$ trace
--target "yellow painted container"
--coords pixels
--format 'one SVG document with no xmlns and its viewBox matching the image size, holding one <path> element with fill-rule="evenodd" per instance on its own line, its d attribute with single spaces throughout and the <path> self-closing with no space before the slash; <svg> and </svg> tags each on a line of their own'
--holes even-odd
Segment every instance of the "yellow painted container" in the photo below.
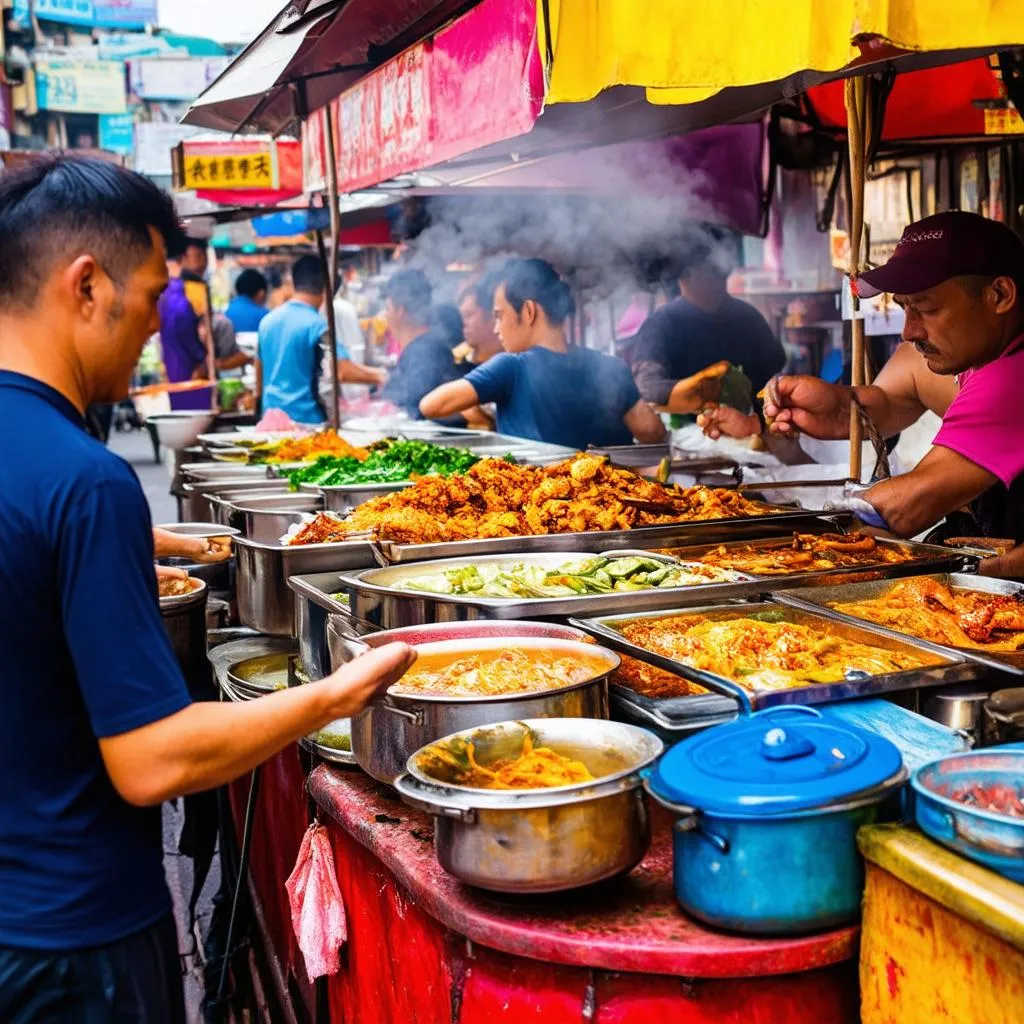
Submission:
<svg viewBox="0 0 1024 1024">
<path fill-rule="evenodd" d="M 857 837 L 867 865 L 860 961 L 861 1021 L 867 1024 L 1024 1024 L 1024 887 L 946 850 L 911 827 L 884 825 L 863 828 Z"/>
</svg>

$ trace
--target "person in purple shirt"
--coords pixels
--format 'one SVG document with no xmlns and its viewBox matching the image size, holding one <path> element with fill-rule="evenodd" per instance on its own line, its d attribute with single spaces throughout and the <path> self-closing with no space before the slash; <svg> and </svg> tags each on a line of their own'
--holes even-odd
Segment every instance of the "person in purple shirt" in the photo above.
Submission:
<svg viewBox="0 0 1024 1024">
<path fill-rule="evenodd" d="M 199 332 L 199 316 L 188 296 L 182 266 L 185 252 L 174 251 L 168 259 L 171 276 L 167 288 L 158 302 L 161 348 L 168 381 L 176 383 L 193 379 L 198 371 L 205 367 L 207 351 Z M 204 388 L 200 390 L 169 395 L 172 410 L 209 409 L 211 404 L 210 389 Z"/>
</svg>

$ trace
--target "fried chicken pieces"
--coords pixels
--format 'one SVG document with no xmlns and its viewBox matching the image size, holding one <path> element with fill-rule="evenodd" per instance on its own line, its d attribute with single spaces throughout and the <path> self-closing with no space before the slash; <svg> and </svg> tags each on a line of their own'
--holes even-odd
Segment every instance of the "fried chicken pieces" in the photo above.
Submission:
<svg viewBox="0 0 1024 1024">
<path fill-rule="evenodd" d="M 952 588 L 934 579 L 923 577 L 898 581 L 887 593 L 877 598 L 858 602 L 831 604 L 836 610 L 932 641 L 957 647 L 1007 653 L 1024 650 L 1024 602 L 1019 595 L 990 594 Z"/>
<path fill-rule="evenodd" d="M 463 475 L 423 477 L 406 489 L 373 499 L 359 506 L 345 519 L 341 532 L 375 534 L 378 539 L 407 544 L 432 543 L 483 538 L 615 530 L 693 520 L 728 518 L 765 513 L 765 507 L 729 490 L 699 487 L 685 489 L 658 484 L 611 465 L 603 456 L 583 454 L 549 467 L 520 466 L 501 460 L 482 460 Z M 318 530 L 302 531 L 289 542 L 294 544 L 323 542 L 306 538 L 320 535 Z M 667 510 L 654 512 L 632 506 L 629 501 L 656 503 Z"/>
</svg>

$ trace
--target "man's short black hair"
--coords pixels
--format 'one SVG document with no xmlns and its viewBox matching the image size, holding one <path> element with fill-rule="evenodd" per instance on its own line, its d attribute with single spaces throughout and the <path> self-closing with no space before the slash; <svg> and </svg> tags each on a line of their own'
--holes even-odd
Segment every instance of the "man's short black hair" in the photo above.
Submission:
<svg viewBox="0 0 1024 1024">
<path fill-rule="evenodd" d="M 0 306 L 30 307 L 58 261 L 69 261 L 90 253 L 117 284 L 122 285 L 152 250 L 151 228 L 160 233 L 168 250 L 181 247 L 181 228 L 170 197 L 141 175 L 96 158 L 46 154 L 0 177 Z"/>
<path fill-rule="evenodd" d="M 326 280 L 323 266 L 319 258 L 313 255 L 304 255 L 293 263 L 291 272 L 292 282 L 295 290 L 317 295 L 326 289 Z"/>
<path fill-rule="evenodd" d="M 382 290 L 383 299 L 390 299 L 395 306 L 401 308 L 414 320 L 426 325 L 431 310 L 433 294 L 431 285 L 423 271 L 415 268 L 408 268 L 395 272 L 386 282 Z"/>
<path fill-rule="evenodd" d="M 267 292 L 267 279 L 257 270 L 250 268 L 242 271 L 235 282 L 235 290 L 238 295 L 253 298 L 261 291 Z"/>
</svg>

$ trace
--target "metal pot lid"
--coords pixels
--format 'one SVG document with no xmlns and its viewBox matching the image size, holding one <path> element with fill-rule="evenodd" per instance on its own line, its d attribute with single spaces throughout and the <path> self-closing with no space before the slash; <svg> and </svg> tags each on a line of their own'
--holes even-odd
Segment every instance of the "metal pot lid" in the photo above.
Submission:
<svg viewBox="0 0 1024 1024">
<path fill-rule="evenodd" d="M 802 705 L 770 708 L 711 729 L 670 749 L 657 766 L 650 781 L 652 792 L 670 802 L 720 814 L 771 815 L 828 806 L 901 776 L 902 755 L 891 741 Z"/>
</svg>

